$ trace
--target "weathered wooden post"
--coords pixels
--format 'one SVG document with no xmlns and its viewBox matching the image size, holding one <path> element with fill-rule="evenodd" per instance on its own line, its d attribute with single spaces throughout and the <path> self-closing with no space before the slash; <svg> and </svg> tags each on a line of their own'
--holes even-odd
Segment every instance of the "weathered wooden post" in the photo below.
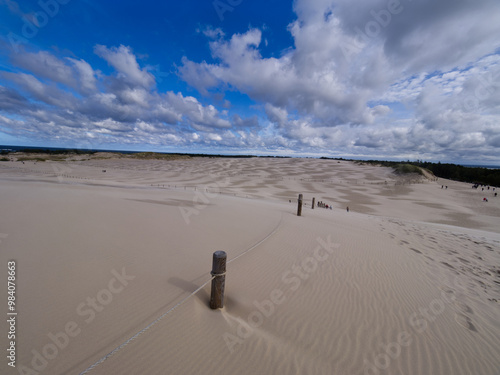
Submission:
<svg viewBox="0 0 500 375">
<path fill-rule="evenodd" d="M 217 251 L 213 253 L 213 264 L 211 273 L 214 277 L 212 280 L 211 290 L 210 307 L 214 309 L 222 308 L 224 303 L 224 294 L 225 282 L 226 264 L 227 254 L 223 251 Z"/>
<path fill-rule="evenodd" d="M 302 206 L 303 202 L 302 204 L 303 195 L 301 194 L 299 194 L 298 201 L 297 216 L 301 216 L 302 208 Z"/>
<path fill-rule="evenodd" d="M 314 209 L 315 205 L 315 199 L 313 196 L 312 201 L 312 209 Z"/>
</svg>

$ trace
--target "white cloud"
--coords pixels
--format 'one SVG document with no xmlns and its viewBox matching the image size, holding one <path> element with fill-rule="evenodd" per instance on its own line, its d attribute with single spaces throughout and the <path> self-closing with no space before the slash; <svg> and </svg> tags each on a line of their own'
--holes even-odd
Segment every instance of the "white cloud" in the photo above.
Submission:
<svg viewBox="0 0 500 375">
<path fill-rule="evenodd" d="M 23 52 L 10 57 L 16 68 L 2 74 L 6 82 L 0 86 L 0 126 L 14 134 L 37 134 L 41 138 L 67 140 L 92 137 L 91 143 L 112 142 L 127 144 L 175 145 L 181 147 L 214 147 L 229 150 L 247 150 L 347 155 L 381 155 L 405 158 L 412 156 L 454 159 L 473 158 L 498 159 L 500 139 L 500 11 L 495 0 L 472 2 L 468 0 L 372 0 L 296 0 L 293 4 L 297 17 L 287 28 L 294 43 L 283 50 L 268 54 L 273 42 L 266 44 L 267 30 L 253 29 L 227 36 L 222 29 L 208 26 L 197 31 L 206 36 L 212 56 L 196 62 L 187 54 L 178 66 L 178 76 L 202 95 L 191 92 L 158 91 L 154 76 L 128 46 L 113 47 L 97 45 L 93 51 L 108 63 L 112 72 L 104 74 L 84 60 L 74 57 L 60 57 L 49 51 Z M 248 108 L 235 107 L 224 96 L 246 96 L 255 103 Z"/>
<path fill-rule="evenodd" d="M 78 87 L 80 87 L 83 92 L 94 92 L 97 88 L 97 83 L 96 74 L 90 65 L 90 64 L 83 60 L 79 60 L 71 58 L 67 59 L 72 62 L 77 73 L 79 78 Z"/>
<path fill-rule="evenodd" d="M 17 66 L 28 71 L 37 76 L 47 78 L 52 81 L 61 83 L 73 87 L 77 86 L 74 77 L 74 72 L 72 68 L 47 51 L 41 51 L 34 53 L 23 51 L 12 56 L 13 63 Z"/>
<path fill-rule="evenodd" d="M 39 68 L 32 64 L 23 64 L 23 72 L 1 72 L 3 76 L 14 88 L 0 87 L 0 111 L 5 111 L 12 116 L 17 115 L 22 119 L 16 122 L 8 116 L 0 117 L 0 125 L 6 133 L 24 136 L 31 135 L 40 139 L 73 142 L 77 139 L 85 139 L 93 145 L 109 141 L 126 144 L 185 145 L 196 142 L 201 144 L 223 142 L 230 146 L 235 137 L 232 132 L 233 125 L 226 110 L 220 111 L 213 105 L 204 105 L 194 97 L 168 91 L 162 94 L 157 91 L 152 75 L 139 65 L 136 58 L 128 47 L 111 48 L 96 46 L 96 53 L 107 60 L 116 71 L 107 76 L 96 72 L 89 63 L 84 60 L 66 57 L 60 59 L 46 52 L 26 53 L 17 58 L 25 62 L 29 56 L 43 57 L 48 65 L 62 68 L 55 72 L 43 75 L 39 74 Z M 236 127 L 258 126 L 256 118 L 242 118 L 237 116 L 233 118 Z M 79 95 L 72 91 L 77 81 L 80 88 Z M 66 79 L 70 71 L 75 80 Z M 38 74 L 32 74 L 31 68 Z"/>
<path fill-rule="evenodd" d="M 94 49 L 95 53 L 104 59 L 113 67 L 114 67 L 118 74 L 118 78 L 134 86 L 140 86 L 146 88 L 151 87 L 154 83 L 154 76 L 145 69 L 141 69 L 134 54 L 132 52 L 130 48 L 122 45 L 118 47 L 109 48 L 102 45 L 97 45 Z"/>
<path fill-rule="evenodd" d="M 263 31 L 255 29 L 225 38 L 220 34 L 209 43 L 214 61 L 197 63 L 185 57 L 179 70 L 181 78 L 201 92 L 235 90 L 246 94 L 264 109 L 267 118 L 273 125 L 273 131 L 288 140 L 288 145 L 304 150 L 309 147 L 324 151 L 336 147 L 364 152 L 368 149 L 380 150 L 380 154 L 397 155 L 413 154 L 466 156 L 471 148 L 481 149 L 487 157 L 499 152 L 493 148 L 498 142 L 488 142 L 498 131 L 500 121 L 499 92 L 499 55 L 494 54 L 500 47 L 500 11 L 494 0 L 486 0 L 478 4 L 466 0 L 418 1 L 378 0 L 370 2 L 362 0 L 298 0 L 293 3 L 298 18 L 290 24 L 288 29 L 295 43 L 279 57 L 263 57 L 260 52 Z"/>
<path fill-rule="evenodd" d="M 282 125 L 286 124 L 288 118 L 288 114 L 286 109 L 273 106 L 272 104 L 266 103 L 265 106 L 265 110 L 266 114 L 270 121 L 277 124 L 282 126 Z"/>
<path fill-rule="evenodd" d="M 202 32 L 203 34 L 209 38 L 214 39 L 220 38 L 224 36 L 225 36 L 225 34 L 221 28 L 214 28 L 211 26 L 207 26 L 202 30 L 198 30 L 198 32 Z"/>
<path fill-rule="evenodd" d="M 260 44 L 262 36 L 260 30 L 252 29 L 246 33 L 233 35 L 229 41 L 221 40 L 209 42 L 214 57 L 220 60 L 221 64 L 194 63 L 186 59 L 180 71 L 181 77 L 204 93 L 220 84 L 225 84 L 247 94 L 253 99 L 278 108 L 290 110 L 297 109 L 302 114 L 315 116 L 331 125 L 338 125 L 344 123 L 357 123 L 370 122 L 374 119 L 370 109 L 366 104 L 368 87 L 378 84 L 383 72 L 374 71 L 366 72 L 360 78 L 351 71 L 338 44 L 339 26 L 335 19 L 324 21 L 319 25 L 305 25 L 298 21 L 290 27 L 296 42 L 296 49 L 288 52 L 280 58 L 262 58 L 257 48 Z M 371 67 L 379 66 L 382 71 L 383 61 Z M 353 79 L 348 79 L 351 74 Z"/>
</svg>

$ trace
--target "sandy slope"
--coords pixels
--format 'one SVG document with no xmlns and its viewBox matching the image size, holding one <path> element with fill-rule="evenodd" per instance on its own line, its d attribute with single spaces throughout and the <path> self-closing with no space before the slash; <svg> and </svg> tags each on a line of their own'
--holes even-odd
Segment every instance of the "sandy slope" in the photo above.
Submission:
<svg viewBox="0 0 500 375">
<path fill-rule="evenodd" d="M 209 279 L 212 251 L 224 250 L 229 254 L 225 308 L 214 312 L 208 308 L 209 284 L 90 372 L 98 374 L 192 374 L 207 373 L 236 374 L 498 374 L 500 370 L 500 232 L 500 198 L 492 198 L 493 192 L 471 190 L 470 185 L 442 180 L 404 186 L 388 169 L 318 159 L 207 159 L 155 161 L 109 159 L 56 163 L 0 163 L 0 278 L 6 280 L 6 261 L 16 259 L 18 272 L 17 370 L 10 369 L 5 358 L 0 365 L 2 373 L 78 374 L 178 304 Z M 303 193 L 306 204 L 302 217 L 295 216 L 297 193 Z M 333 210 L 310 208 L 312 196 L 334 206 Z M 0 301 L 7 301 L 6 287 L 1 289 Z M 7 322 L 3 318 L 0 330 L 7 333 Z"/>
</svg>

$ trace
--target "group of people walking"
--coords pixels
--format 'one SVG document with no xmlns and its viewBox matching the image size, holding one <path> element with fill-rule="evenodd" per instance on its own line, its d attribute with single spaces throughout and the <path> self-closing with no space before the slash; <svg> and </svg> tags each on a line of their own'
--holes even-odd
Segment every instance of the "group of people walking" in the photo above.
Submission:
<svg viewBox="0 0 500 375">
<path fill-rule="evenodd" d="M 473 189 L 477 189 L 480 187 L 481 187 L 481 191 L 485 191 L 485 189 L 486 187 L 486 190 L 490 190 L 490 186 L 485 185 L 477 183 L 472 186 Z M 494 197 L 497 197 L 497 193 L 495 190 L 497 189 L 494 187 L 492 187 L 492 190 L 494 194 Z M 484 197 L 483 200 L 483 202 L 488 202 L 488 198 Z"/>
<path fill-rule="evenodd" d="M 317 207 L 322 208 L 328 209 L 332 210 L 333 209 L 333 205 L 329 205 L 321 201 L 318 201 L 316 204 Z M 347 213 L 348 212 L 350 211 L 350 210 L 348 206 L 346 208 Z M 289 203 L 292 203 L 292 201 L 290 198 Z M 305 203 L 302 204 L 305 205 Z"/>
<path fill-rule="evenodd" d="M 324 208 L 332 210 L 333 208 L 333 206 L 331 205 L 329 205 L 321 201 L 318 201 L 317 203 L 317 207 Z M 347 205 L 346 210 L 348 212 L 349 212 L 349 208 Z"/>
<path fill-rule="evenodd" d="M 333 209 L 333 206 L 331 205 L 329 205 L 321 201 L 318 201 L 317 204 L 318 207 L 329 209 Z"/>
</svg>

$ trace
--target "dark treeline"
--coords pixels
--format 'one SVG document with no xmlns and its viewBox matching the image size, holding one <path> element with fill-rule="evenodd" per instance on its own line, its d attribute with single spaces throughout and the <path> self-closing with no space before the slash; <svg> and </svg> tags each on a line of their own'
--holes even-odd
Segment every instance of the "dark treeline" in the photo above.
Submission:
<svg viewBox="0 0 500 375">
<path fill-rule="evenodd" d="M 28 149 L 23 149 L 18 152 L 36 154 L 60 155 L 79 154 L 92 154 L 96 153 L 96 151 L 77 149 L 36 149 L 26 148 Z"/>
<path fill-rule="evenodd" d="M 407 161 L 401 162 L 370 160 L 361 162 L 385 166 L 393 168 L 398 172 L 406 173 L 415 171 L 406 167 L 410 165 L 426 169 L 431 172 L 437 177 L 464 182 L 494 186 L 500 186 L 500 169 L 491 169 L 479 167 L 467 167 L 459 165 L 447 163 L 432 163 L 419 160 L 415 161 Z M 344 159 L 335 159 L 339 161 Z"/>
<path fill-rule="evenodd" d="M 14 150 L 16 151 L 2 150 L 0 153 L 2 155 L 7 155 L 11 153 L 20 152 L 30 154 L 37 154 L 58 155 L 81 154 L 93 154 L 97 151 L 93 151 L 78 149 L 45 149 L 25 148 L 27 149 Z"/>
<path fill-rule="evenodd" d="M 468 167 L 452 164 L 431 163 L 429 162 L 418 161 L 411 164 L 427 169 L 434 173 L 435 176 L 452 180 L 495 186 L 500 186 L 500 169 L 492 169 L 477 167 Z"/>
</svg>

